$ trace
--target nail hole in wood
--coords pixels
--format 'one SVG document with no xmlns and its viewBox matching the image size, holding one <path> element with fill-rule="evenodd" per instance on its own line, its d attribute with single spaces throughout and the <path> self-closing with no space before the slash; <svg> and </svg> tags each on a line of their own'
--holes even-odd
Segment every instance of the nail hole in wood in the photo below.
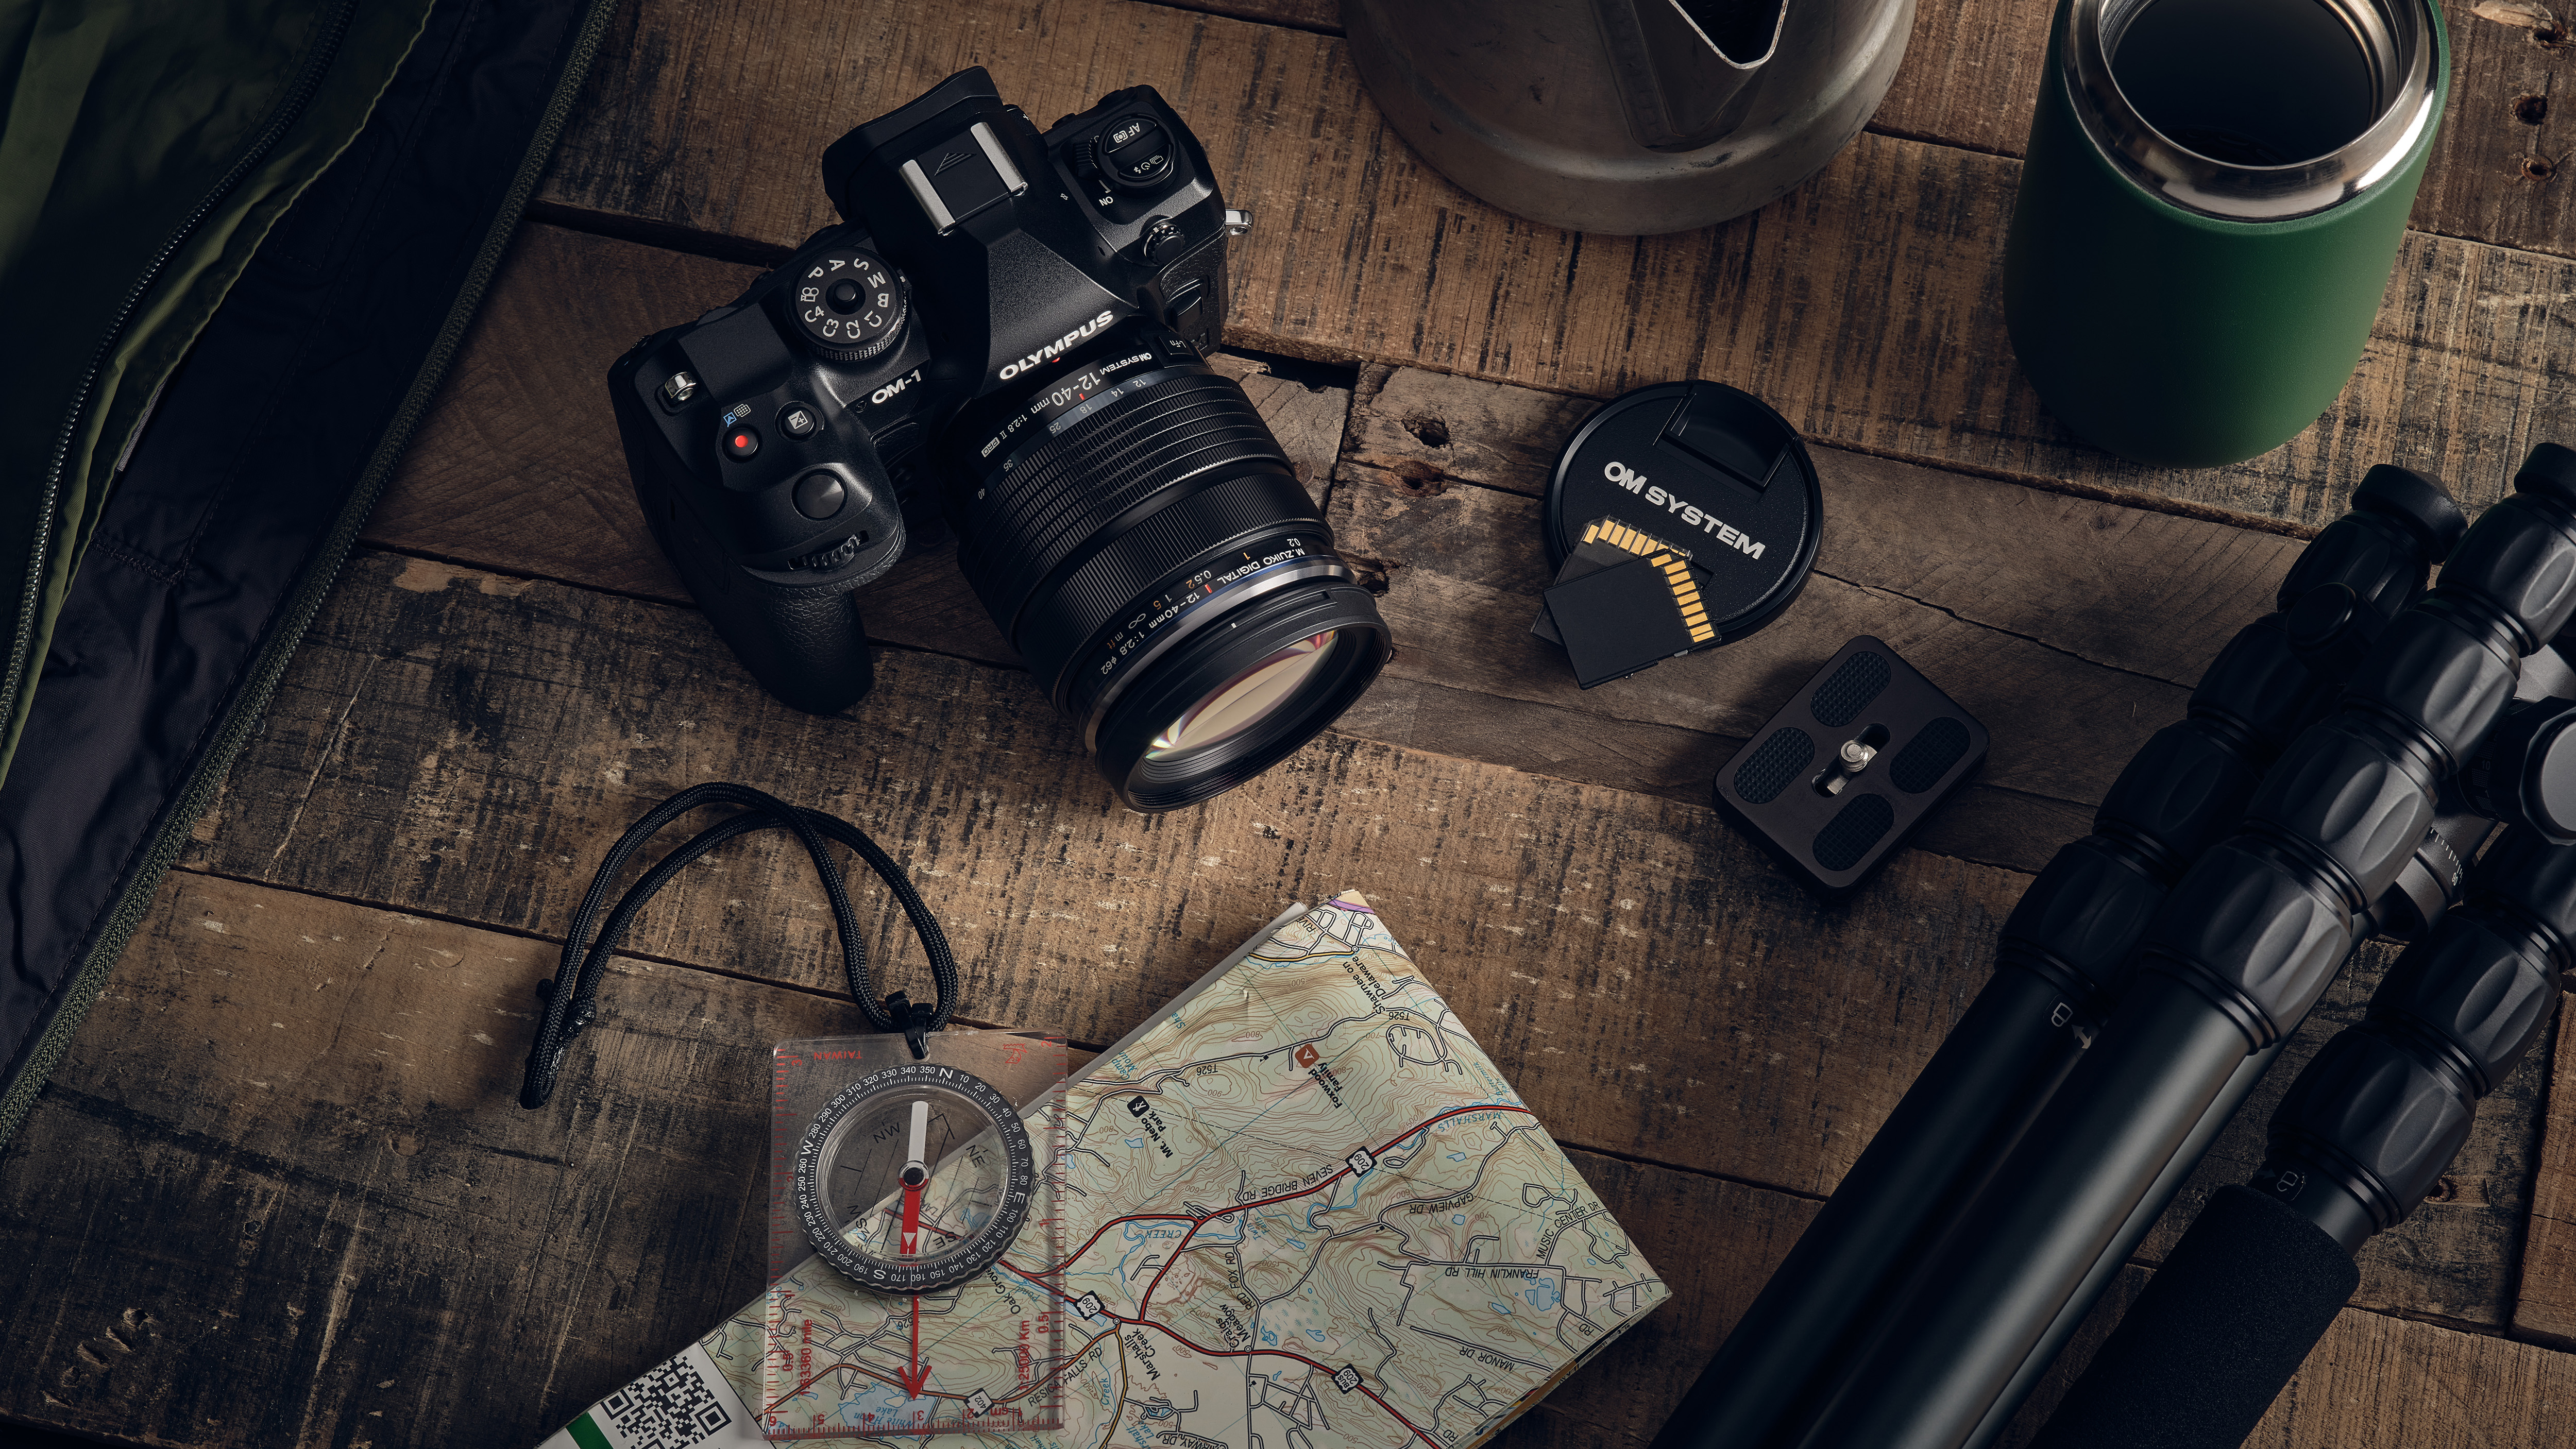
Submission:
<svg viewBox="0 0 2576 1449">
<path fill-rule="evenodd" d="M 1447 447 L 1451 439 L 1444 420 L 1436 418 L 1407 418 L 1402 423 L 1406 430 L 1421 442 L 1430 447 Z"/>
<path fill-rule="evenodd" d="M 2527 125 L 2538 126 L 2544 123 L 2549 109 L 2547 96 L 2535 94 L 2525 94 L 2515 98 L 2510 107 L 2511 113 L 2515 119 Z"/>
</svg>

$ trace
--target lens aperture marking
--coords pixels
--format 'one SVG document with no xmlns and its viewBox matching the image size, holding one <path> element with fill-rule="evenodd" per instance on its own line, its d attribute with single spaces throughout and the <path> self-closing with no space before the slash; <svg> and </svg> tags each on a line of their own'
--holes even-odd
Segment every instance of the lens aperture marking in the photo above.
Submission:
<svg viewBox="0 0 2576 1449">
<path fill-rule="evenodd" d="M 1119 398 L 1183 373 L 1183 369 L 1161 369 L 1111 382 L 1116 374 L 1153 360 L 1151 351 L 1138 351 L 1071 373 L 1037 395 L 991 434 L 977 450 L 976 457 L 989 461 L 1031 425 L 1043 425 L 1039 437 L 1052 436 Z M 1017 453 L 1005 457 L 994 472 L 1006 474 L 1019 462 Z"/>
</svg>

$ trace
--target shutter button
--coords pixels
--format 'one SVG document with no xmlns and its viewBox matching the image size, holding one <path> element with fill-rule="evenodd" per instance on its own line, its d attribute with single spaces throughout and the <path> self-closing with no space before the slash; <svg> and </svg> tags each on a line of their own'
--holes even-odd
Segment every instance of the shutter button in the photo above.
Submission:
<svg viewBox="0 0 2576 1449">
<path fill-rule="evenodd" d="M 820 521 L 836 515 L 843 507 L 846 491 L 839 477 L 827 471 L 816 471 L 799 480 L 794 489 L 793 500 L 799 512 L 809 519 Z"/>
</svg>

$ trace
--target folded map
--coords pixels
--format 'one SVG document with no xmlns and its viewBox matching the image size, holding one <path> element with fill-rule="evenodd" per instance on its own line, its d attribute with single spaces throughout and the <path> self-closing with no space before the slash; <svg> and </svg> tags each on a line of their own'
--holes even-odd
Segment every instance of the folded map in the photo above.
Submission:
<svg viewBox="0 0 2576 1449">
<path fill-rule="evenodd" d="M 540 1449 L 692 1449 L 763 1444 L 762 1422 L 877 1436 L 907 1412 L 933 1436 L 970 1435 L 1044 1448 L 1265 1449 L 1271 1446 L 1473 1449 L 1668 1296 L 1665 1285 L 1360 895 L 1347 893 L 1315 908 L 1292 908 L 1163 1011 L 1077 1073 L 1063 1091 L 1053 1243 L 1032 1229 L 985 1275 L 922 1301 L 877 1297 L 812 1259 L 787 1275 L 809 1324 L 818 1309 L 835 1331 L 828 1374 L 790 1379 L 796 1403 L 770 1402 L 781 1378 L 763 1370 L 776 1322 L 767 1293 L 697 1343 L 575 1419 Z M 897 1382 L 916 1361 L 932 1365 L 918 1396 Z"/>
</svg>

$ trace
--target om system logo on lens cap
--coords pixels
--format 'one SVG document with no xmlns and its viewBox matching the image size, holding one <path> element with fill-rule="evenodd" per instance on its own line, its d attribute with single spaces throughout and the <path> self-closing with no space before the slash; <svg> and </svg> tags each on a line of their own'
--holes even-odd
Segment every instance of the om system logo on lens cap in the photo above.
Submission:
<svg viewBox="0 0 2576 1449">
<path fill-rule="evenodd" d="M 1794 427 L 1749 393 L 1715 382 L 1693 381 L 1640 388 L 1603 405 L 1580 425 L 1561 453 L 1548 486 L 1543 516 L 1546 550 L 1557 580 L 1533 632 L 1565 645 L 1584 688 L 1626 676 L 1674 654 L 1733 642 L 1770 622 L 1797 597 L 1811 570 L 1822 529 L 1821 492 L 1815 468 Z"/>
</svg>

